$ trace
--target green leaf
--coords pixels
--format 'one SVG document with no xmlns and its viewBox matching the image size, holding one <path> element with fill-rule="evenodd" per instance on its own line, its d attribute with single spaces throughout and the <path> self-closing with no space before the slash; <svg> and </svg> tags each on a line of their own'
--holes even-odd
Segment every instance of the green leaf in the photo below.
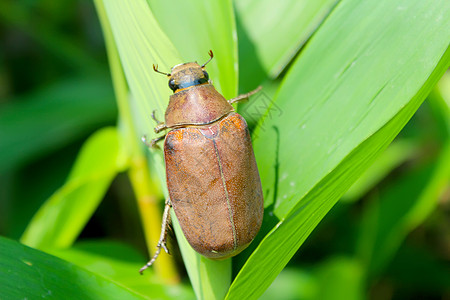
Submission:
<svg viewBox="0 0 450 300">
<path fill-rule="evenodd" d="M 21 239 L 23 243 L 39 249 L 52 248 L 62 248 L 69 247 L 74 241 L 87 223 L 98 206 L 116 174 L 124 169 L 125 161 L 119 147 L 119 137 L 115 128 L 105 128 L 98 131 L 87 140 L 80 153 L 65 184 L 48 199 L 32 219 Z"/>
<path fill-rule="evenodd" d="M 275 156 L 275 143 L 268 152 L 266 140 L 276 141 L 277 135 L 272 126 L 276 126 L 280 140 L 280 169 L 278 190 L 302 196 L 319 180 L 330 171 L 352 150 L 391 119 L 416 95 L 447 49 L 450 31 L 445 23 L 447 11 L 438 9 L 439 6 L 427 7 L 422 3 L 400 1 L 385 3 L 367 1 L 360 3 L 346 1 L 341 3 L 318 32 L 288 74 L 274 102 L 282 111 L 282 115 L 271 114 L 264 120 L 256 133 L 255 151 L 262 164 L 258 164 L 265 187 L 273 186 L 275 176 L 273 164 Z M 298 198 L 283 199 L 284 195 L 280 193 L 271 201 L 274 196 L 272 188 L 267 204 L 274 203 L 276 215 L 283 216 L 295 205 Z M 300 151 L 301 158 L 295 165 L 289 161 Z M 421 12 L 420 21 L 412 22 L 413 16 Z M 307 172 L 307 176 L 298 181 L 298 176 Z M 444 60 L 440 73 L 449 62 Z M 291 178 L 297 181 L 292 185 Z M 423 38 L 418 40 L 416 34 Z"/>
<path fill-rule="evenodd" d="M 144 297 L 137 294 L 128 289 L 102 277 L 78 267 L 72 264 L 47 254 L 24 246 L 14 241 L 0 237 L 0 285 L 2 288 L 1 294 L 3 299 L 36 299 L 40 298 L 63 299 L 69 297 L 73 299 L 144 299 Z"/>
<path fill-rule="evenodd" d="M 228 99 L 235 97 L 237 92 L 238 75 L 236 30 L 233 9 L 231 0 L 221 1 L 217 1 L 201 0 L 194 3 L 181 0 L 166 1 L 148 0 L 149 5 L 153 14 L 158 21 L 162 29 L 180 52 L 183 60 L 177 63 L 193 61 L 197 61 L 201 64 L 209 58 L 207 54 L 210 49 L 213 50 L 214 58 L 207 66 L 208 73 L 213 80 L 216 89 L 220 92 Z"/>
<path fill-rule="evenodd" d="M 46 154 L 69 143 L 75 139 L 79 138 L 107 122 L 111 122 L 116 118 L 117 110 L 114 104 L 112 89 L 109 82 L 104 79 L 85 79 L 76 78 L 59 82 L 41 91 L 28 95 L 9 105 L 4 105 L 0 110 L 0 160 L 0 172 L 21 165 L 28 160 L 40 155 Z"/>
<path fill-rule="evenodd" d="M 234 2 L 236 9 L 239 44 L 239 56 L 240 88 L 243 93 L 254 88 L 267 77 L 273 78 L 278 76 L 324 19 L 338 0 L 321 0 L 317 1 L 299 0 L 280 1 L 260 0 L 238 0 Z"/>
<path fill-rule="evenodd" d="M 176 285 L 166 286 L 161 284 L 160 279 L 156 277 L 152 269 L 149 269 L 146 273 L 152 276 L 140 276 L 138 272 L 142 265 L 145 258 L 134 249 L 127 245 L 112 241 L 98 240 L 90 240 L 77 243 L 72 248 L 61 250 L 51 250 L 50 254 L 54 255 L 84 268 L 94 273 L 99 274 L 132 290 L 153 299 L 190 299 L 194 298 L 193 290 L 180 285 Z"/>
<path fill-rule="evenodd" d="M 340 3 L 319 29 L 287 74 L 273 102 L 283 113 L 273 114 L 272 107 L 255 132 L 254 146 L 264 190 L 266 208 L 275 214 L 264 219 L 265 224 L 278 222 L 259 244 L 237 276 L 226 298 L 257 298 L 282 269 L 307 237 L 334 204 L 387 146 L 411 117 L 435 83 L 449 65 L 450 52 L 448 48 L 450 40 L 450 3 L 443 1 L 398 0 L 370 1 L 347 0 Z"/>
</svg>

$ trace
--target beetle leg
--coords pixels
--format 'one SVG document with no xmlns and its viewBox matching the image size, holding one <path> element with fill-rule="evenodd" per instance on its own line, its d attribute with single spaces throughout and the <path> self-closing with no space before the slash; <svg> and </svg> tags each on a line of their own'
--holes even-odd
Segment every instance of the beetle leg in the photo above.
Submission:
<svg viewBox="0 0 450 300">
<path fill-rule="evenodd" d="M 158 148 L 160 147 L 156 144 L 165 138 L 165 135 L 161 136 L 151 140 L 150 143 L 147 139 L 147 137 L 145 134 L 141 139 L 144 144 L 148 147 L 154 148 Z"/>
<path fill-rule="evenodd" d="M 163 215 L 161 230 L 160 238 L 157 245 L 157 250 L 156 250 L 154 255 L 148 263 L 142 267 L 139 271 L 142 276 L 144 270 L 151 266 L 155 261 L 159 255 L 162 247 L 166 253 L 169 254 L 169 252 L 166 246 L 166 235 L 168 222 L 170 215 L 169 216 L 170 209 L 172 205 L 170 199 L 168 199 L 165 204 L 165 207 Z"/>
<path fill-rule="evenodd" d="M 262 88 L 262 86 L 260 86 L 254 90 L 249 92 L 245 94 L 243 94 L 229 100 L 227 101 L 231 104 L 235 103 L 236 102 L 243 101 L 241 100 L 247 99 L 251 96 L 255 94 L 261 90 Z"/>
<path fill-rule="evenodd" d="M 167 127 L 164 123 L 164 122 L 158 120 L 155 115 L 156 111 L 157 110 L 153 110 L 151 116 L 152 118 L 157 124 L 154 130 L 155 130 L 156 133 L 162 132 L 160 131 L 167 129 Z"/>
<path fill-rule="evenodd" d="M 158 243 L 158 246 L 163 248 L 168 255 L 169 253 L 169 251 L 166 246 L 166 238 L 167 228 L 170 217 L 170 209 L 172 206 L 170 199 L 171 198 L 168 198 L 165 204 L 165 207 L 163 215 L 162 225 L 160 239 Z"/>
<path fill-rule="evenodd" d="M 164 123 L 161 123 L 157 125 L 154 129 L 155 133 L 158 133 L 168 128 Z"/>
<path fill-rule="evenodd" d="M 161 136 L 151 140 L 150 146 L 154 148 L 158 148 L 160 147 L 156 144 L 159 142 L 165 139 L 165 135 L 164 135 L 162 136 Z"/>
<path fill-rule="evenodd" d="M 156 110 L 153 110 L 151 116 L 153 120 L 157 123 L 157 125 L 164 123 L 160 121 L 156 118 L 155 114 L 156 112 Z"/>
</svg>

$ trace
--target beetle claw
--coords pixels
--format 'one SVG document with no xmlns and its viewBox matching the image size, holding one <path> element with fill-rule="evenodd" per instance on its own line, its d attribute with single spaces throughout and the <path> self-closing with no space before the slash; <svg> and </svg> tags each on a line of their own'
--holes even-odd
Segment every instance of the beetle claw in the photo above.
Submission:
<svg viewBox="0 0 450 300">
<path fill-rule="evenodd" d="M 146 135 L 145 135 L 141 137 L 141 140 L 147 147 L 156 149 L 160 149 L 159 145 L 157 145 L 157 143 L 165 138 L 165 136 L 158 137 L 154 139 L 153 139 L 149 142 Z"/>
<path fill-rule="evenodd" d="M 148 147 L 151 147 L 152 145 L 152 144 L 148 142 L 147 137 L 148 136 L 144 135 L 141 137 L 141 141 Z"/>
<path fill-rule="evenodd" d="M 168 248 L 166 246 L 165 242 L 163 242 L 162 241 L 161 246 L 167 254 L 170 254 Z"/>
<path fill-rule="evenodd" d="M 139 272 L 142 276 L 143 275 L 143 271 L 151 266 L 156 260 L 160 253 L 161 249 L 161 248 L 158 243 L 158 245 L 157 249 L 154 255 L 150 261 L 139 270 Z"/>
</svg>

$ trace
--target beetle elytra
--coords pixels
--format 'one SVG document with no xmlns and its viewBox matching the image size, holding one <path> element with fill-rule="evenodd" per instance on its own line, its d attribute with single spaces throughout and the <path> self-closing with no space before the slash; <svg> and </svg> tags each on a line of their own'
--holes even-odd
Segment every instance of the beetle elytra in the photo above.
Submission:
<svg viewBox="0 0 450 300">
<path fill-rule="evenodd" d="M 194 62 L 177 65 L 172 68 L 171 73 L 162 73 L 153 65 L 154 71 L 169 76 L 169 86 L 173 91 L 165 115 L 165 122 L 160 122 L 152 115 L 156 122 L 155 133 L 168 130 L 167 134 L 151 141 L 151 146 L 164 139 L 164 156 L 166 168 L 166 177 L 169 196 L 165 207 L 160 238 L 155 255 L 140 271 L 141 272 L 152 265 L 162 248 L 168 253 L 165 243 L 166 228 L 170 210 L 172 206 L 184 234 L 192 248 L 202 255 L 212 259 L 222 259 L 237 255 L 249 245 L 259 231 L 263 216 L 263 197 L 260 179 L 246 122 L 233 108 L 232 103 L 245 99 L 257 92 L 260 88 L 227 101 L 211 84 L 205 66 L 213 57 L 213 51 L 209 51 L 210 59 L 201 66 Z"/>
</svg>

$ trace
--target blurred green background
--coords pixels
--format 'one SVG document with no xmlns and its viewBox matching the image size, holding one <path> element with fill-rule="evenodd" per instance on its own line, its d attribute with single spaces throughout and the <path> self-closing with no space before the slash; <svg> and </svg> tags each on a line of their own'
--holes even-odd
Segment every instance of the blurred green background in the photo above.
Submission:
<svg viewBox="0 0 450 300">
<path fill-rule="evenodd" d="M 411 120 L 389 147 L 352 187 L 323 220 L 262 297 L 264 299 L 357 299 L 363 296 L 372 299 L 450 299 L 450 209 L 449 158 L 450 124 L 450 74 L 448 70 Z M 118 113 L 105 48 L 103 35 L 93 2 L 72 0 L 63 2 L 53 1 L 0 1 L 0 235 L 18 241 L 36 211 L 65 182 L 81 148 L 89 136 L 102 127 L 116 125 Z M 101 247 L 95 247 L 95 241 L 108 241 L 109 253 L 98 253 L 138 267 L 146 261 L 146 246 L 135 197 L 128 177 L 121 172 L 113 181 L 100 205 L 79 236 L 77 248 L 95 254 Z M 246 91 L 262 80 L 253 77 L 247 81 L 241 80 L 240 90 Z M 178 258 L 178 268 L 186 284 L 186 274 Z M 276 86 L 283 73 L 269 83 Z M 242 78 L 246 78 L 245 69 L 241 73 Z M 193 296 L 189 290 L 186 295 Z"/>
<path fill-rule="evenodd" d="M 0 97 L 1 101 L 0 120 L 0 138 L 1 142 L 0 165 L 2 187 L 1 192 L 0 226 L 1 234 L 16 239 L 20 237 L 34 213 L 52 193 L 64 183 L 77 154 L 88 136 L 100 128 L 109 125 L 115 125 L 117 121 L 117 110 L 108 67 L 102 33 L 93 4 L 89 1 L 70 1 L 63 3 L 55 3 L 46 0 L 40 3 L 1 1 L 1 54 Z M 85 232 L 86 236 L 134 236 L 134 232 L 139 232 L 140 225 L 124 234 L 128 226 L 132 226 L 136 217 L 122 215 L 120 208 L 120 199 L 126 195 L 118 195 L 114 184 L 104 203 L 105 209 L 99 210 L 98 215 Z M 128 186 L 127 182 L 119 177 L 116 182 L 118 186 Z M 128 206 L 134 201 L 121 201 Z M 125 222 L 122 217 L 131 218 Z"/>
</svg>

